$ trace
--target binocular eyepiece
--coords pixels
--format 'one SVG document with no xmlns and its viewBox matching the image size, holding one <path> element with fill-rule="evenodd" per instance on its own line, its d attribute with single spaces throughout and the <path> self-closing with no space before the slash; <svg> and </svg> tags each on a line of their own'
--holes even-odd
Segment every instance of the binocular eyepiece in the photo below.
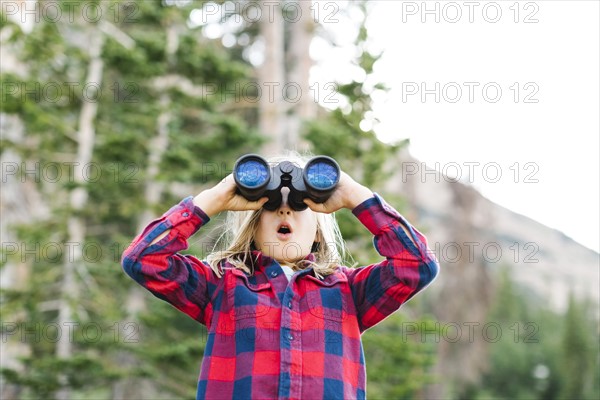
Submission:
<svg viewBox="0 0 600 400">
<path fill-rule="evenodd" d="M 234 165 L 233 175 L 237 186 L 237 192 L 250 201 L 255 201 L 266 195 L 269 199 L 262 207 L 272 212 L 281 206 L 282 199 L 281 190 L 284 186 L 290 189 L 287 200 L 289 207 L 296 211 L 302 211 L 308 207 L 302 200 L 308 197 L 317 203 L 323 203 L 329 198 L 335 189 L 340 179 L 340 167 L 333 158 L 325 156 L 318 156 L 311 158 L 303 169 L 290 161 L 284 161 L 269 166 L 268 162 L 260 156 L 255 154 L 248 154 L 239 158 Z"/>
</svg>

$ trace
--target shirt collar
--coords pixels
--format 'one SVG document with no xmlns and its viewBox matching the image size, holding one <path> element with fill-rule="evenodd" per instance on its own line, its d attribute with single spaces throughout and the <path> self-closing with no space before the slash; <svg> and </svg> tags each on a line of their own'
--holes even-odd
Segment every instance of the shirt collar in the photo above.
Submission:
<svg viewBox="0 0 600 400">
<path fill-rule="evenodd" d="M 254 265 L 260 269 L 266 268 L 274 262 L 277 262 L 279 264 L 274 258 L 266 255 L 258 250 L 251 250 L 252 259 L 257 263 Z M 310 253 L 303 259 L 307 261 L 315 262 L 316 258 L 314 253 Z"/>
</svg>

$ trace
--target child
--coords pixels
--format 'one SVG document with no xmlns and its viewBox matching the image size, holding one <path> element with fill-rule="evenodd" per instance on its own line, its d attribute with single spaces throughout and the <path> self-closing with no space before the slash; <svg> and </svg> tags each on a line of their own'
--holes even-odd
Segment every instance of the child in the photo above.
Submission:
<svg viewBox="0 0 600 400">
<path fill-rule="evenodd" d="M 282 189 L 283 201 L 278 209 L 270 212 L 262 208 L 267 198 L 252 202 L 235 193 L 236 185 L 231 174 L 212 188 L 185 199 L 147 226 L 123 254 L 122 262 L 125 272 L 156 296 L 166 301 L 208 328 L 208 335 L 198 383 L 197 398 L 282 398 L 303 399 L 366 398 L 366 372 L 360 334 L 391 314 L 434 279 L 438 272 L 438 264 L 424 237 L 378 195 L 342 172 L 337 188 L 325 203 L 317 204 L 307 198 L 308 209 L 301 211 L 293 211 L 286 202 L 288 187 Z M 347 207 L 373 235 L 375 248 L 385 259 L 379 263 L 359 268 L 350 268 L 340 265 L 340 253 L 344 247 L 332 212 Z M 232 237 L 226 250 L 212 253 L 205 262 L 176 252 L 187 248 L 189 238 L 215 215 L 225 210 L 230 211 L 226 225 Z M 268 161 L 290 160 L 303 167 L 307 160 L 295 155 Z"/>
</svg>

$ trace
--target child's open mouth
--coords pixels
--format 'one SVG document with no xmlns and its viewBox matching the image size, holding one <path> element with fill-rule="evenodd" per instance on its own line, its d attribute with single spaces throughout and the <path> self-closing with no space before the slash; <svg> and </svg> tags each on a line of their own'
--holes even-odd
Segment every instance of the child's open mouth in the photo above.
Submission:
<svg viewBox="0 0 600 400">
<path fill-rule="evenodd" d="M 277 235 L 278 239 L 284 241 L 289 240 L 292 234 L 292 230 L 290 225 L 284 222 L 282 222 L 278 227 L 277 231 Z"/>
</svg>

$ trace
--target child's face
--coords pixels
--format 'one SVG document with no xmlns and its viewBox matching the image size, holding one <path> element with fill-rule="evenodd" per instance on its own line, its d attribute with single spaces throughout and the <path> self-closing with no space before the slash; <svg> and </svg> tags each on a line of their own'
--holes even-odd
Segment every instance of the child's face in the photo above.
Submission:
<svg viewBox="0 0 600 400">
<path fill-rule="evenodd" d="M 282 202 L 280 207 L 273 211 L 263 210 L 260 216 L 257 231 L 255 237 L 255 245 L 258 250 L 262 251 L 265 255 L 273 258 L 279 262 L 294 262 L 303 259 L 311 252 L 312 244 L 316 240 L 317 232 L 317 220 L 316 213 L 308 208 L 302 211 L 295 211 L 288 206 L 287 201 L 287 196 L 289 189 L 285 186 L 282 190 Z M 287 226 L 287 232 L 284 226 Z"/>
</svg>

